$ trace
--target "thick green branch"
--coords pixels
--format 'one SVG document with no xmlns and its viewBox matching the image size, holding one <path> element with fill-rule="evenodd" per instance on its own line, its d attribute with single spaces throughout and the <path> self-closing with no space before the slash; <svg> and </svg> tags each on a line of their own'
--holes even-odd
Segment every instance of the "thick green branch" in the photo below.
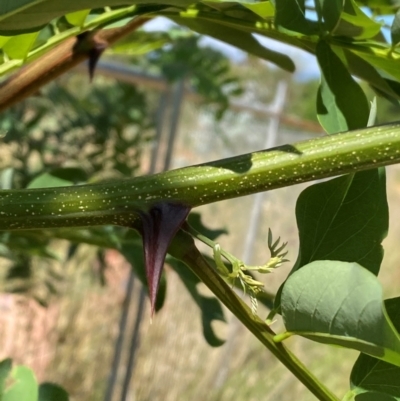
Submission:
<svg viewBox="0 0 400 401">
<path fill-rule="evenodd" d="M 150 176 L 145 176 L 118 182 L 58 188 L 0 191 L 0 230 L 85 226 L 111 224 L 130 226 L 137 217 L 137 210 L 147 211 L 150 206 L 163 201 L 178 202 L 194 207 L 222 200 L 269 190 L 326 177 L 368 169 L 400 162 L 400 124 L 393 124 L 354 131 L 315 139 L 200 165 L 184 168 Z"/>
</svg>

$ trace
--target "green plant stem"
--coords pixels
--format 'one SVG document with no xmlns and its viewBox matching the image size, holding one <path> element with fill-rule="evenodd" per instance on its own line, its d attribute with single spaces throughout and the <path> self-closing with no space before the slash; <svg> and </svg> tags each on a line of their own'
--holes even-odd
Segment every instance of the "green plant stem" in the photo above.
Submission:
<svg viewBox="0 0 400 401">
<path fill-rule="evenodd" d="M 205 236 L 200 233 L 188 224 L 185 224 L 182 228 L 192 236 L 202 242 L 208 246 L 213 250 L 214 250 L 214 248 L 217 243 Z M 236 258 L 236 257 L 225 250 L 224 249 L 220 249 L 221 254 L 229 263 L 233 265 L 235 262 L 240 262 L 240 260 Z M 223 269 L 223 273 L 227 277 L 229 277 L 230 273 L 231 273 L 223 262 L 222 261 L 222 265 L 218 268 Z"/>
<path fill-rule="evenodd" d="M 269 190 L 322 178 L 369 169 L 400 162 L 400 124 L 388 125 L 368 128 L 330 136 L 326 136 L 302 142 L 195 166 L 174 170 L 159 174 L 115 182 L 92 185 L 40 189 L 6 190 L 0 191 L 0 230 L 5 230 L 89 226 L 110 224 L 130 226 L 139 219 L 137 211 L 147 211 L 151 206 L 160 202 L 177 202 L 192 207 Z"/>
<path fill-rule="evenodd" d="M 274 342 L 273 338 L 275 334 L 269 326 L 259 318 L 252 313 L 250 309 L 234 292 L 206 261 L 196 247 L 193 240 L 190 235 L 180 230 L 174 239 L 169 249 L 169 253 L 176 258 L 184 262 L 215 295 L 259 340 L 281 362 L 321 401 L 339 401 L 339 399 L 316 378 L 301 363 L 283 344 Z"/>
</svg>

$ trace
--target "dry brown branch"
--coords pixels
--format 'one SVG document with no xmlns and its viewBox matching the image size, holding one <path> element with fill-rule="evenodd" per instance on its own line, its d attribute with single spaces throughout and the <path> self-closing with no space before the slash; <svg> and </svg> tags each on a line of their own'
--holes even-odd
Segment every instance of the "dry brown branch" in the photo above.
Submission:
<svg viewBox="0 0 400 401">
<path fill-rule="evenodd" d="M 147 17 L 136 17 L 130 22 L 122 27 L 89 32 L 83 35 L 68 39 L 38 59 L 24 67 L 16 73 L 11 76 L 0 85 L 0 112 L 6 109 L 38 91 L 44 85 L 48 83 L 77 65 L 93 56 L 93 52 L 98 51 L 136 30 L 149 20 Z"/>
</svg>

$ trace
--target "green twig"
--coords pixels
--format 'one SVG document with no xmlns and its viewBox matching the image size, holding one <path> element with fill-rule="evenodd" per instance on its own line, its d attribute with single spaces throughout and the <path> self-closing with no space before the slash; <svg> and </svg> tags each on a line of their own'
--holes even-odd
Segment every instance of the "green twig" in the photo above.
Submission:
<svg viewBox="0 0 400 401">
<path fill-rule="evenodd" d="M 321 401 L 339 401 L 339 399 L 317 379 L 301 363 L 283 344 L 274 342 L 273 338 L 275 334 L 270 327 L 259 318 L 253 314 L 249 308 L 235 293 L 206 261 L 196 247 L 193 240 L 190 235 L 180 230 L 169 248 L 169 253 L 176 258 L 184 262 L 208 287 L 215 295 L 261 342 L 279 360 Z"/>
</svg>

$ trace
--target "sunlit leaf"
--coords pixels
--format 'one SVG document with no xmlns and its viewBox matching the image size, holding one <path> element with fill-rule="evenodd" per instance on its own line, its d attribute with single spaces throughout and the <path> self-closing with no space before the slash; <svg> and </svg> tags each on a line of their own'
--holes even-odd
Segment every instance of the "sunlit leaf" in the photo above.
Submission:
<svg viewBox="0 0 400 401">
<path fill-rule="evenodd" d="M 367 51 L 362 51 L 358 49 L 352 49 L 353 52 L 373 66 L 377 69 L 385 72 L 390 75 L 398 81 L 400 81 L 400 69 L 398 68 L 399 60 L 398 55 L 395 57 L 384 57 L 380 49 L 375 49 L 372 47 L 364 50 Z"/>
<path fill-rule="evenodd" d="M 366 39 L 373 38 L 380 32 L 382 25 L 367 16 L 356 3 L 354 0 L 346 0 L 344 3 L 344 9 L 340 19 L 333 33 L 336 35 L 341 36 L 352 37 L 358 39 Z"/>
<path fill-rule="evenodd" d="M 69 27 L 65 30 L 52 34 L 52 29 L 48 26 L 42 25 L 36 29 L 23 29 L 15 31 L 16 25 L 11 23 L 11 31 L 1 32 L 2 21 L 0 15 L 0 34 L 9 35 L 14 35 L 33 30 L 38 36 L 34 44 L 34 48 L 23 58 L 7 60 L 0 64 L 0 76 L 12 71 L 23 65 L 23 64 L 44 54 L 56 45 L 69 38 L 76 36 L 80 33 L 96 27 L 100 25 L 109 27 L 111 22 L 115 24 L 121 24 L 123 20 L 128 21 L 124 16 L 132 15 L 135 6 L 119 8 L 113 10 L 108 10 L 98 14 L 89 15 L 83 26 L 78 26 Z M 27 16 L 28 23 L 35 21 L 29 16 Z M 23 16 L 18 16 L 11 15 L 12 18 L 18 18 Z M 0 8 L 3 4 L 0 1 Z M 7 35 L 0 38 L 9 37 Z M 39 28 L 42 30 L 38 33 Z M 4 40 L 1 38 L 0 43 Z"/>
<path fill-rule="evenodd" d="M 390 85 L 386 79 L 377 71 L 377 69 L 365 60 L 352 52 L 353 51 L 344 50 L 344 54 L 346 58 L 350 72 L 355 75 L 369 83 L 374 89 L 377 89 L 384 93 L 389 97 L 394 98 L 400 98 L 400 92 L 396 92 Z"/>
<path fill-rule="evenodd" d="M 261 18 L 266 19 L 273 17 L 275 13 L 275 9 L 273 5 L 272 6 L 271 1 L 260 1 L 262 2 L 252 3 L 242 2 L 243 6 L 250 10 L 254 13 L 260 16 Z"/>
<path fill-rule="evenodd" d="M 10 36 L 0 36 L 0 48 L 2 48 L 11 38 Z"/>
<path fill-rule="evenodd" d="M 11 372 L 12 384 L 6 388 L 3 394 L 2 401 L 37 401 L 38 395 L 38 385 L 36 379 L 32 370 L 25 366 L 15 366 Z"/>
<path fill-rule="evenodd" d="M 39 33 L 37 32 L 35 33 L 31 33 L 14 36 L 3 45 L 3 49 L 6 53 L 10 59 L 24 59 L 33 46 L 37 38 Z"/>
<path fill-rule="evenodd" d="M 358 350 L 396 365 L 400 367 L 400 337 L 387 315 L 382 298 L 382 288 L 377 278 L 366 269 L 356 263 L 351 263 L 325 260 L 312 262 L 290 276 L 283 287 L 281 302 L 282 314 L 287 332 L 300 335 L 318 342 L 338 345 Z"/>
<path fill-rule="evenodd" d="M 86 19 L 86 18 L 90 12 L 90 9 L 87 10 L 77 11 L 66 15 L 65 17 L 68 22 L 72 25 L 78 26 L 82 26 L 84 23 Z"/>
</svg>

